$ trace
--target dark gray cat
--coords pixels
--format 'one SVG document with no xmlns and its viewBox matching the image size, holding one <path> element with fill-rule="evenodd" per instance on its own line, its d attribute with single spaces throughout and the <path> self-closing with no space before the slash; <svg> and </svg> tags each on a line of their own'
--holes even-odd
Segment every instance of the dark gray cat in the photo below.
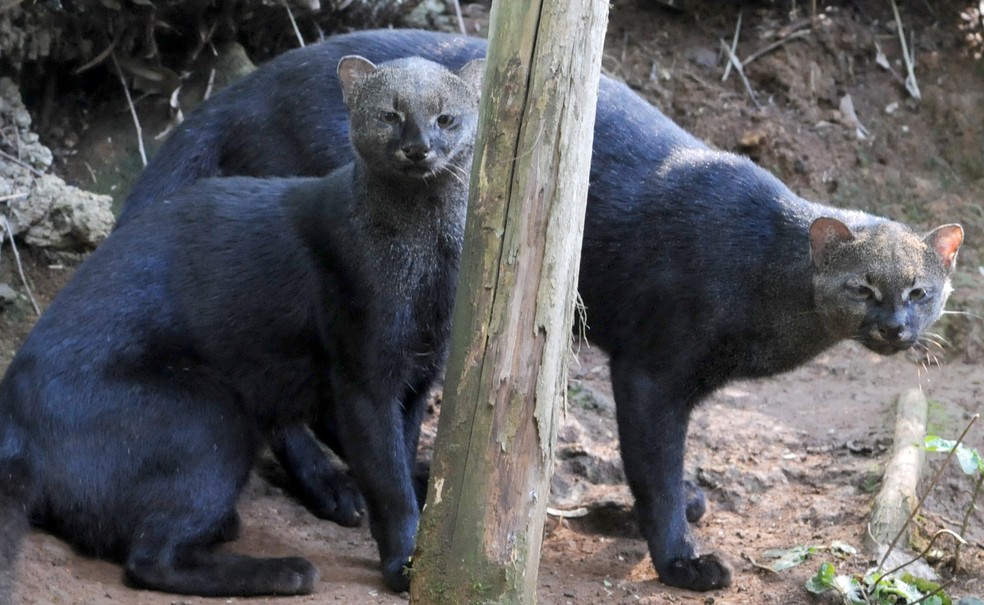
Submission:
<svg viewBox="0 0 984 605">
<path fill-rule="evenodd" d="M 237 533 L 236 501 L 263 440 L 267 438 L 295 478 L 351 516 L 358 491 L 364 495 L 387 586 L 404 590 L 419 514 L 412 474 L 424 398 L 444 364 L 467 199 L 467 171 L 475 135 L 482 61 L 473 62 L 455 73 L 420 58 L 399 59 L 377 68 L 363 58 L 345 57 L 338 65 L 339 80 L 351 113 L 354 162 L 320 179 L 209 179 L 172 194 L 120 227 L 81 266 L 33 329 L 0 383 L 0 511 L 0 582 L 9 574 L 26 515 L 87 553 L 123 561 L 127 581 L 134 586 L 178 593 L 217 596 L 310 593 L 318 574 L 305 558 L 248 558 L 212 548 Z M 357 491 L 322 458 L 313 458 L 304 422 L 316 410 L 331 418 L 358 485 Z"/>
</svg>

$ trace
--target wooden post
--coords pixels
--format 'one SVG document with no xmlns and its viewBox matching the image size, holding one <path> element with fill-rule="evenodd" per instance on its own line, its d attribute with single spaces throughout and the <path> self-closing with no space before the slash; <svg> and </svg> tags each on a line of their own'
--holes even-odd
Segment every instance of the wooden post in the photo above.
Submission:
<svg viewBox="0 0 984 605">
<path fill-rule="evenodd" d="M 412 604 L 533 603 L 555 442 L 558 408 L 566 391 L 566 372 L 592 146 L 595 107 L 609 0 L 497 0 L 492 9 L 488 60 L 473 169 L 466 230 L 442 410 L 427 499 L 421 521 L 410 592 Z"/>
</svg>

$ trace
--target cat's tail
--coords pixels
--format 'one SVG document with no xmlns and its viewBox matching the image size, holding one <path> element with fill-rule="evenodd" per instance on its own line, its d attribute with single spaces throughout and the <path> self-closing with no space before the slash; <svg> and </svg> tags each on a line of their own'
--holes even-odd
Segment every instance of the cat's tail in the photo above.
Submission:
<svg viewBox="0 0 984 605">
<path fill-rule="evenodd" d="M 170 194 L 198 179 L 219 175 L 223 129 L 210 124 L 201 111 L 189 117 L 183 126 L 174 130 L 139 175 L 124 203 L 117 218 L 116 227 L 125 223 L 151 205 L 159 203 Z"/>
<path fill-rule="evenodd" d="M 27 507 L 33 487 L 33 482 L 28 465 L 20 452 L 11 452 L 14 441 L 0 432 L 0 605 L 13 605 L 13 593 L 16 564 L 23 540 L 28 528 Z"/>
</svg>

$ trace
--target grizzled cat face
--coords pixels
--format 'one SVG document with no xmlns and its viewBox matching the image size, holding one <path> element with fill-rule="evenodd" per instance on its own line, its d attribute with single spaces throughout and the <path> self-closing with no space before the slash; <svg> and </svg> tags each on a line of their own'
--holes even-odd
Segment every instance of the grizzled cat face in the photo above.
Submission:
<svg viewBox="0 0 984 605">
<path fill-rule="evenodd" d="M 955 266 L 957 252 L 963 238 L 963 229 L 958 225 L 943 225 L 921 238 L 898 223 L 884 222 L 852 230 L 835 218 L 818 218 L 810 227 L 811 256 L 815 270 L 814 291 L 816 306 L 828 331 L 835 336 L 854 339 L 878 354 L 892 354 L 915 345 L 923 333 L 940 317 L 951 290 L 949 277 Z"/>
<path fill-rule="evenodd" d="M 472 61 L 455 73 L 435 63 L 416 57 L 395 60 L 376 66 L 362 57 L 348 56 L 339 61 L 338 72 L 345 102 L 349 109 L 353 147 L 373 172 L 384 177 L 388 175 L 426 179 L 434 175 L 454 172 L 459 178 L 466 179 L 475 138 L 481 82 L 484 71 L 484 60 Z"/>
</svg>

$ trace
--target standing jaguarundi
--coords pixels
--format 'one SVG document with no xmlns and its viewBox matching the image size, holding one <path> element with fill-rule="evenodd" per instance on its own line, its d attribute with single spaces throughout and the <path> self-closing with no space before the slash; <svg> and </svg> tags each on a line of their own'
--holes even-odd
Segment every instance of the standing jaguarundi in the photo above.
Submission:
<svg viewBox="0 0 984 605">
<path fill-rule="evenodd" d="M 704 591 L 729 584 L 730 569 L 714 554 L 699 554 L 687 518 L 700 517 L 704 496 L 684 488 L 682 455 L 691 410 L 710 393 L 732 379 L 772 375 L 798 366 L 841 339 L 851 338 L 885 355 L 912 346 L 942 311 L 963 232 L 958 225 L 944 225 L 922 238 L 898 223 L 858 212 L 844 211 L 805 201 L 746 158 L 709 149 L 621 83 L 602 76 L 597 111 L 590 185 L 578 289 L 587 309 L 588 337 L 610 355 L 622 456 L 642 532 L 663 583 Z M 122 226 L 194 178 L 214 174 L 317 175 L 350 160 L 344 109 L 332 67 L 342 55 L 357 53 L 376 61 L 416 54 L 455 68 L 486 52 L 483 40 L 422 31 L 386 30 L 343 35 L 282 55 L 204 103 L 171 136 L 136 183 L 119 220 Z M 325 482 L 321 499 L 331 502 L 333 486 Z M 307 435 L 299 430 L 289 441 L 303 444 Z"/>
<path fill-rule="evenodd" d="M 0 384 L 0 534 L 11 541 L 0 546 L 0 579 L 9 577 L 12 555 L 27 516 L 87 553 L 122 561 L 130 584 L 169 592 L 214 596 L 310 593 L 318 574 L 303 558 L 262 559 L 225 553 L 211 547 L 236 535 L 239 522 L 234 506 L 262 441 L 269 438 L 283 466 L 301 480 L 318 470 L 303 466 L 313 456 L 304 449 L 306 413 L 327 406 L 359 488 L 346 488 L 347 477 L 318 475 L 348 507 L 362 492 L 387 587 L 405 590 L 419 513 L 412 475 L 425 399 L 444 364 L 459 259 L 484 60 L 472 61 L 456 72 L 414 56 L 376 65 L 349 55 L 336 63 L 350 117 L 355 160 L 324 177 L 267 179 L 236 177 L 203 180 L 162 200 L 119 227 L 83 264 L 34 327 Z"/>
</svg>

